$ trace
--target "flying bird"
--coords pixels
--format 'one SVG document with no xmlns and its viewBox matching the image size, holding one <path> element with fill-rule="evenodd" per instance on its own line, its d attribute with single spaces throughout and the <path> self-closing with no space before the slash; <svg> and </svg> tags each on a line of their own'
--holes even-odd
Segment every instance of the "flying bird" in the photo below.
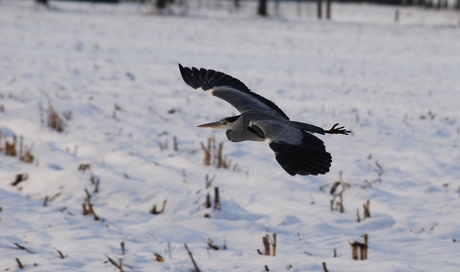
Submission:
<svg viewBox="0 0 460 272">
<path fill-rule="evenodd" d="M 215 70 L 200 68 L 202 69 L 184 67 L 179 63 L 179 71 L 185 83 L 195 89 L 203 90 L 229 103 L 239 111 L 240 115 L 227 117 L 215 122 L 199 125 L 202 128 L 226 129 L 226 136 L 231 142 L 250 141 L 265 141 L 274 152 L 276 160 L 287 173 L 293 176 L 297 174 L 302 175 L 313 175 L 324 174 L 329 171 L 332 159 L 330 154 L 326 151 L 323 141 L 312 134 L 341 134 L 348 135 L 350 131 L 338 126 L 338 124 L 333 125 L 331 129 L 327 130 L 314 125 L 295 121 L 290 121 L 287 115 L 271 101 L 253 92 L 241 81 L 231 76 Z"/>
</svg>

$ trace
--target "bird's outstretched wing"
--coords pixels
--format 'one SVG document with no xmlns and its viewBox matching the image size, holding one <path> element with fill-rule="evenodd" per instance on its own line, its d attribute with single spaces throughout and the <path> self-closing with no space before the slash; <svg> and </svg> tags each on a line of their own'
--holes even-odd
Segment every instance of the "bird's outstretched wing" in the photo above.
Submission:
<svg viewBox="0 0 460 272">
<path fill-rule="evenodd" d="M 179 65 L 180 72 L 184 81 L 193 88 L 198 89 L 202 89 L 210 93 L 214 96 L 218 97 L 226 101 L 236 108 L 241 114 L 250 111 L 262 111 L 277 115 L 284 119 L 289 120 L 286 114 L 277 106 L 271 101 L 253 92 L 251 92 L 247 86 L 239 80 L 221 72 L 211 70 L 184 67 L 180 64 Z"/>
<path fill-rule="evenodd" d="M 286 172 L 293 176 L 297 174 L 302 175 L 313 175 L 324 174 L 329 172 L 332 160 L 330 153 L 326 152 L 324 144 L 320 139 L 302 129 L 281 123 L 268 120 L 261 120 L 250 123 L 251 129 L 262 131 L 267 142 L 270 148 L 274 151 L 276 160 Z"/>
</svg>

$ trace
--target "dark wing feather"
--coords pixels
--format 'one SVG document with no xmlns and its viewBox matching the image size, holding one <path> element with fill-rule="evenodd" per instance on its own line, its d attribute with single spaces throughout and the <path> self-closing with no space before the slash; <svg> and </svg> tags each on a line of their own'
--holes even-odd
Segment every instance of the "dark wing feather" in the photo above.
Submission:
<svg viewBox="0 0 460 272">
<path fill-rule="evenodd" d="M 191 68 L 185 67 L 179 64 L 180 73 L 185 83 L 195 89 L 201 88 L 206 91 L 208 90 L 212 90 L 212 94 L 226 101 L 232 105 L 242 113 L 249 111 L 267 111 L 278 114 L 283 118 L 289 120 L 286 114 L 277 106 L 271 101 L 253 92 L 241 81 L 226 74 L 214 70 L 198 69 L 194 67 Z"/>
<path fill-rule="evenodd" d="M 332 159 L 330 153 L 326 152 L 323 142 L 321 140 L 305 131 L 303 141 L 298 145 L 287 144 L 282 142 L 273 142 L 269 143 L 270 148 L 275 152 L 275 157 L 277 161 L 283 168 L 286 172 L 293 176 L 297 174 L 302 175 L 313 175 L 324 174 L 328 172 L 330 168 Z"/>
<path fill-rule="evenodd" d="M 277 162 L 282 166 L 285 171 L 291 175 L 313 175 L 324 174 L 328 172 L 332 161 L 331 155 L 326 150 L 323 141 L 310 133 L 301 128 L 295 123 L 288 121 L 264 120 L 258 120 L 250 123 L 251 128 L 255 130 L 258 129 L 262 130 L 266 141 L 274 152 Z"/>
</svg>

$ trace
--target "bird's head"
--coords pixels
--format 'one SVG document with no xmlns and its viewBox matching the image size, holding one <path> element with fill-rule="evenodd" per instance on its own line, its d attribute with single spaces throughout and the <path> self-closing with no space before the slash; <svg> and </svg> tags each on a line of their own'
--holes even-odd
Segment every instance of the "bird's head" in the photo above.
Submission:
<svg viewBox="0 0 460 272">
<path fill-rule="evenodd" d="M 223 129 L 231 129 L 236 121 L 240 116 L 241 115 L 238 116 L 226 117 L 218 121 L 204 124 L 198 126 L 198 127 L 203 128 Z"/>
</svg>

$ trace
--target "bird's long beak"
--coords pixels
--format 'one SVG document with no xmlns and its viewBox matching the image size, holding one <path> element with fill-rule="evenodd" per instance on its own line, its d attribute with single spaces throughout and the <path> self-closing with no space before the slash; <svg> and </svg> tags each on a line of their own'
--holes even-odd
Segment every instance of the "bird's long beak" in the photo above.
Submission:
<svg viewBox="0 0 460 272">
<path fill-rule="evenodd" d="M 197 127 L 204 128 L 212 128 L 217 129 L 221 128 L 221 122 L 219 121 L 215 122 L 213 122 L 200 125 Z"/>
</svg>

